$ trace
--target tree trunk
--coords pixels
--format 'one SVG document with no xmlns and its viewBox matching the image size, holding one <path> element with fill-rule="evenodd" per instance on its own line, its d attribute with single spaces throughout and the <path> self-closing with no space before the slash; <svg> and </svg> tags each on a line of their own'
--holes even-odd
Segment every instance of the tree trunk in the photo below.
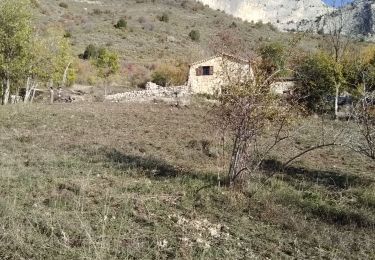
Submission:
<svg viewBox="0 0 375 260">
<path fill-rule="evenodd" d="M 6 80 L 4 93 L 3 94 L 3 99 L 2 101 L 3 105 L 7 105 L 9 101 L 10 91 L 10 80 L 8 77 Z"/>
<path fill-rule="evenodd" d="M 32 88 L 31 90 L 31 81 L 29 76 L 27 79 L 25 93 L 24 99 L 24 103 L 28 103 L 30 98 Z"/>
<path fill-rule="evenodd" d="M 53 104 L 54 102 L 54 91 L 52 87 L 50 87 L 50 104 Z"/>
<path fill-rule="evenodd" d="M 68 70 L 71 64 L 70 62 L 65 69 L 64 72 L 62 82 L 62 87 L 66 87 L 67 78 Z"/>
<path fill-rule="evenodd" d="M 232 153 L 230 165 L 228 175 L 229 180 L 229 184 L 232 188 L 234 186 L 236 179 L 238 175 L 239 169 L 239 164 L 241 160 L 241 157 L 243 153 L 244 149 L 244 144 L 242 141 L 240 136 L 237 136 L 234 144 Z"/>
<path fill-rule="evenodd" d="M 33 93 L 31 97 L 30 101 L 32 104 L 35 96 L 35 94 L 37 85 L 36 85 L 34 86 L 33 87 Z"/>
<path fill-rule="evenodd" d="M 339 101 L 339 94 L 340 84 L 336 83 L 335 86 L 336 90 L 335 97 L 335 117 L 337 121 L 338 119 L 338 115 L 339 103 L 338 105 Z"/>
<path fill-rule="evenodd" d="M 5 85 L 4 80 L 1 82 L 1 99 L 3 99 Z"/>
</svg>

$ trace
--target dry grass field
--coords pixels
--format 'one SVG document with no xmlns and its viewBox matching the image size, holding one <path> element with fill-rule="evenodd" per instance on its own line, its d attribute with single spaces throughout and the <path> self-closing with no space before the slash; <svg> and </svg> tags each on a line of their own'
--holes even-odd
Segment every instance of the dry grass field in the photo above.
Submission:
<svg viewBox="0 0 375 260">
<path fill-rule="evenodd" d="M 94 103 L 90 104 L 20 105 L 2 107 L 0 113 L 0 259 L 204 259 L 371 259 L 375 258 L 375 165 L 343 148 L 337 148 L 317 151 L 301 159 L 282 173 L 277 174 L 251 198 L 247 195 L 259 186 L 259 180 L 273 168 L 254 176 L 243 192 L 217 186 L 218 175 L 223 179 L 222 158 L 207 153 L 207 146 L 219 149 L 220 138 L 212 127 L 209 105 L 197 102 L 187 108 L 178 108 L 163 104 L 114 104 Z M 308 145 L 314 137 L 317 125 L 313 118 L 300 123 L 304 126 L 300 138 L 280 149 L 271 159 L 280 161 L 290 152 Z"/>
</svg>

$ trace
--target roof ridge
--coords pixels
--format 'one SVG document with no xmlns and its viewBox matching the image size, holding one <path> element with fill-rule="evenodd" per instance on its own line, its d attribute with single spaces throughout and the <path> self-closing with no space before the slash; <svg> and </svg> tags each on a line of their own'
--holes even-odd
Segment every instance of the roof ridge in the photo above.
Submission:
<svg viewBox="0 0 375 260">
<path fill-rule="evenodd" d="M 190 66 L 191 66 L 208 61 L 209 60 L 222 56 L 223 57 L 229 57 L 241 62 L 248 63 L 248 61 L 246 59 L 237 57 L 233 55 L 223 52 L 224 53 L 214 55 L 198 61 L 191 63 Z"/>
</svg>

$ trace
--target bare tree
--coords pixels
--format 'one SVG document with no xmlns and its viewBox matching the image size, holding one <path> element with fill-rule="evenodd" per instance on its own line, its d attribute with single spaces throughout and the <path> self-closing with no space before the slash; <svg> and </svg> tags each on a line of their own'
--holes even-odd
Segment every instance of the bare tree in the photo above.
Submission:
<svg viewBox="0 0 375 260">
<path fill-rule="evenodd" d="M 369 158 L 375 161 L 375 92 L 371 88 L 368 83 L 373 79 L 373 65 L 369 64 L 367 66 L 363 66 L 360 71 L 362 78 L 362 97 L 358 100 L 354 106 L 352 115 L 356 126 L 356 131 L 349 133 L 347 140 L 347 146 L 356 152 Z"/>
<path fill-rule="evenodd" d="M 287 55 L 275 55 L 275 50 L 271 44 L 268 48 L 257 48 L 260 52 L 250 52 L 246 55 L 248 59 L 248 67 L 244 65 L 239 67 L 234 66 L 231 62 L 226 63 L 223 59 L 222 71 L 224 80 L 218 106 L 215 111 L 217 118 L 218 125 L 224 136 L 229 136 L 231 141 L 231 152 L 229 160 L 228 181 L 232 187 L 241 177 L 257 172 L 273 151 L 283 142 L 288 142 L 296 131 L 293 131 L 293 124 L 299 117 L 301 110 L 291 96 L 287 102 L 285 97 L 272 93 L 272 86 L 287 69 L 278 64 L 285 65 L 289 62 L 280 62 L 279 58 L 285 58 Z M 322 140 L 317 140 L 316 145 L 306 149 L 287 159 L 283 166 L 283 168 L 302 156 L 317 149 L 335 145 L 341 132 L 328 139 L 322 133 Z M 249 68 L 248 75 L 244 76 L 244 67 Z M 228 46 L 229 44 L 223 43 L 218 46 Z M 289 53 L 290 58 L 295 56 Z"/>
<path fill-rule="evenodd" d="M 270 91 L 270 85 L 273 81 L 274 76 L 267 77 L 260 69 L 258 60 L 251 63 L 253 77 L 242 82 L 238 80 L 233 84 L 228 84 L 224 86 L 223 92 L 220 98 L 220 105 L 218 108 L 217 113 L 223 126 L 223 130 L 231 133 L 233 140 L 233 146 L 228 175 L 231 186 L 244 171 L 251 171 L 259 166 L 260 158 L 264 156 L 257 145 L 259 139 L 274 121 L 280 121 L 280 130 L 275 137 L 275 144 L 286 138 L 280 134 L 287 120 L 287 109 L 281 109 L 277 98 Z"/>
<path fill-rule="evenodd" d="M 367 95 L 360 100 L 356 106 L 354 116 L 358 131 L 359 137 L 357 140 L 352 140 L 351 144 L 351 148 L 355 151 L 375 161 L 375 108 L 373 104 L 374 100 L 374 97 L 370 97 Z"/>
</svg>

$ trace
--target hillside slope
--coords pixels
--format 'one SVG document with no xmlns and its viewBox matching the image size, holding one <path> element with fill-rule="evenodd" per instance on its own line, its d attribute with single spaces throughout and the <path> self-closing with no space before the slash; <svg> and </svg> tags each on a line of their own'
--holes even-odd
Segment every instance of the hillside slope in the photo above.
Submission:
<svg viewBox="0 0 375 260">
<path fill-rule="evenodd" d="M 60 6 L 61 2 L 50 0 L 40 1 L 37 18 L 37 22 L 41 28 L 52 26 L 60 26 L 70 33 L 76 54 L 82 53 L 85 47 L 89 44 L 104 45 L 116 50 L 120 53 L 124 61 L 150 63 L 160 60 L 176 59 L 195 60 L 212 54 L 213 50 L 210 43 L 218 33 L 227 30 L 232 31 L 241 36 L 251 47 L 268 40 L 278 40 L 284 42 L 293 37 L 293 34 L 279 33 L 273 26 L 244 22 L 225 13 L 213 10 L 194 1 L 176 0 L 178 1 L 160 0 L 151 1 L 141 0 L 112 0 L 90 1 L 66 0 L 62 1 L 67 5 L 67 9 Z M 128 25 L 126 30 L 115 29 L 114 24 L 121 18 L 125 18 Z M 189 34 L 193 30 L 198 30 L 201 36 L 200 41 L 195 42 L 190 39 Z M 306 40 L 300 44 L 313 48 L 318 45 L 317 41 Z M 168 15 L 170 21 L 164 22 L 157 19 L 164 13 Z"/>
</svg>

